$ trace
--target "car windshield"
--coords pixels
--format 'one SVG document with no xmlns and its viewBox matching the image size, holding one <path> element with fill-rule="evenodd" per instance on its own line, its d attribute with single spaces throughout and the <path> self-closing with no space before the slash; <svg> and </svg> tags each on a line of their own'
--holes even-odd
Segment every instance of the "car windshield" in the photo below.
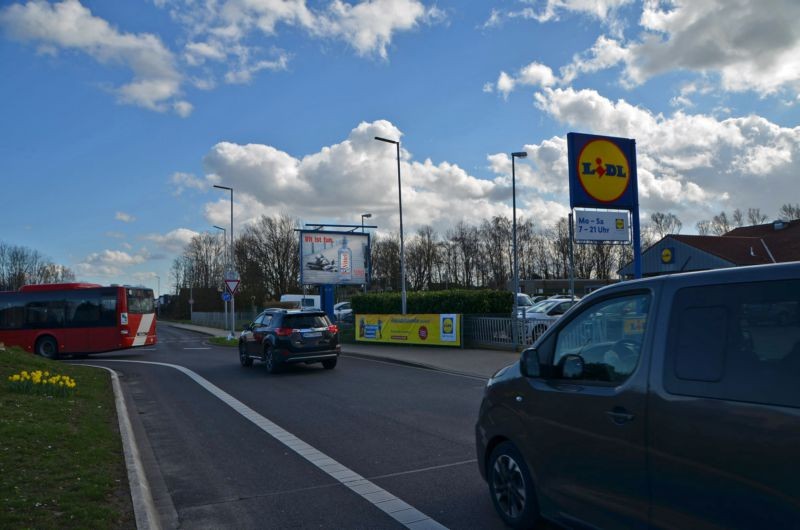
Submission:
<svg viewBox="0 0 800 530">
<path fill-rule="evenodd" d="M 330 326 L 331 324 L 326 315 L 303 314 L 301 315 L 288 315 L 284 318 L 283 327 L 286 327 L 296 329 L 321 328 Z"/>
<path fill-rule="evenodd" d="M 545 312 L 556 304 L 561 302 L 564 300 L 545 300 L 535 304 L 527 310 L 527 313 L 534 313 Z"/>
<path fill-rule="evenodd" d="M 526 309 L 533 306 L 533 302 L 529 296 L 529 295 L 522 293 L 517 293 L 517 306 L 521 308 Z"/>
</svg>

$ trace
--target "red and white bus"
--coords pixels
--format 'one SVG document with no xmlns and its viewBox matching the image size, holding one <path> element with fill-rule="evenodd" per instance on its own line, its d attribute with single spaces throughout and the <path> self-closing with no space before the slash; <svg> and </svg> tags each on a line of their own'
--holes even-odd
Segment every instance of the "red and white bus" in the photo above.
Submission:
<svg viewBox="0 0 800 530">
<path fill-rule="evenodd" d="M 0 292 L 0 342 L 12 346 L 16 346 L 48 358 L 58 358 L 59 354 L 92 353 L 156 344 L 157 340 L 155 307 L 152 289 L 124 286 L 104 286 L 87 283 L 66 283 L 58 284 L 26 285 L 15 291 Z"/>
</svg>

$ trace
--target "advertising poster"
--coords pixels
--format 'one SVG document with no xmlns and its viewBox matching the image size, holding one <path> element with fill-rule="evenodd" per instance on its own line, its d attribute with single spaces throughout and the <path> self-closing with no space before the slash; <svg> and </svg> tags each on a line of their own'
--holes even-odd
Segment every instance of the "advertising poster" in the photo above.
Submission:
<svg viewBox="0 0 800 530">
<path fill-rule="evenodd" d="M 348 232 L 308 231 L 302 230 L 300 234 L 301 283 L 305 285 L 359 285 L 367 283 L 367 268 L 369 252 L 369 234 Z"/>
<path fill-rule="evenodd" d="M 404 344 L 447 346 L 461 347 L 460 324 L 461 315 L 455 314 L 420 314 L 412 315 L 360 314 L 355 317 L 356 331 L 356 340 L 362 342 L 376 342 Z"/>
</svg>

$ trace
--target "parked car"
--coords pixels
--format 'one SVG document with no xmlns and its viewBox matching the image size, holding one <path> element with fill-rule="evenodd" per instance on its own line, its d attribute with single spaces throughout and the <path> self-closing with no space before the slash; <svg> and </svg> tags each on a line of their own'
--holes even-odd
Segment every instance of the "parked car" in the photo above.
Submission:
<svg viewBox="0 0 800 530">
<path fill-rule="evenodd" d="M 338 322 L 348 322 L 352 323 L 354 318 L 353 313 L 352 307 L 350 302 L 340 302 L 333 305 L 335 320 Z"/>
<path fill-rule="evenodd" d="M 323 311 L 272 309 L 268 309 L 258 315 L 255 320 L 244 328 L 239 339 L 239 355 L 241 366 L 252 367 L 254 359 L 264 363 L 269 373 L 277 373 L 285 364 L 298 363 L 309 364 L 319 362 L 327 369 L 332 369 L 336 366 L 341 349 L 338 329 Z"/>
<path fill-rule="evenodd" d="M 486 480 L 492 501 L 503 522 L 515 528 L 529 528 L 541 517 L 567 527 L 644 529 L 653 527 L 707 529 L 797 528 L 800 523 L 800 356 L 800 321 L 778 318 L 766 326 L 749 318 L 756 311 L 775 312 L 800 300 L 800 262 L 663 276 L 621 283 L 593 292 L 549 328 L 515 363 L 499 371 L 488 381 L 475 430 L 479 471 Z"/>
<path fill-rule="evenodd" d="M 571 307 L 577 303 L 577 301 L 558 299 L 547 299 L 533 306 L 527 310 L 524 316 L 525 320 L 525 336 L 530 338 L 534 341 L 543 334 L 545 330 Z"/>
</svg>

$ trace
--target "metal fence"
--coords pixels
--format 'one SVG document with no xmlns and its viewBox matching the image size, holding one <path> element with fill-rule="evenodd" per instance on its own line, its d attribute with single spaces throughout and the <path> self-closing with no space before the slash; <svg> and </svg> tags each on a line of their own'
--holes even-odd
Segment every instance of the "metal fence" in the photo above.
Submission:
<svg viewBox="0 0 800 530">
<path fill-rule="evenodd" d="M 514 349 L 513 331 L 513 319 L 509 317 L 490 317 L 478 315 L 464 315 L 462 332 L 465 347 L 485 347 L 499 349 Z M 519 319 L 518 323 L 519 345 L 524 347 L 529 345 L 554 322 L 546 320 Z M 222 312 L 192 312 L 192 324 L 223 329 L 230 329 L 230 315 L 226 321 L 226 314 Z M 252 321 L 259 314 L 251 311 L 236 312 L 236 323 L 235 330 L 240 332 L 244 325 Z M 345 327 L 343 322 L 338 325 Z"/>
<path fill-rule="evenodd" d="M 513 333 L 514 323 L 512 317 L 490 317 L 475 315 L 465 315 L 463 321 L 463 331 L 465 347 L 486 347 L 510 349 L 514 348 L 514 337 Z M 519 319 L 517 323 L 518 343 L 521 347 L 530 345 L 555 321 L 549 320 Z"/>
<path fill-rule="evenodd" d="M 230 315 L 227 315 L 227 321 L 225 312 L 198 312 L 196 311 L 192 313 L 191 323 L 197 325 L 225 329 L 230 329 Z M 235 327 L 236 331 L 241 331 L 243 325 L 252 321 L 258 314 L 251 311 L 244 311 L 240 312 L 236 311 L 236 323 Z"/>
</svg>

